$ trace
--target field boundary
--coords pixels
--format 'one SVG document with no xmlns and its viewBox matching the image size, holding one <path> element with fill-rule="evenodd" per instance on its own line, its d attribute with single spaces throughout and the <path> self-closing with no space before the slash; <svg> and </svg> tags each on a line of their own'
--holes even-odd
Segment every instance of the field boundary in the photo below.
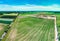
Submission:
<svg viewBox="0 0 60 41">
<path fill-rule="evenodd" d="M 58 34 L 56 22 L 56 16 L 54 15 L 49 16 L 45 15 L 35 16 L 37 15 L 26 15 L 28 16 L 40 18 L 47 19 L 53 19 L 54 21 L 55 33 L 55 41 L 56 41 L 60 40 L 58 38 Z"/>
<path fill-rule="evenodd" d="M 39 16 L 36 18 L 40 18 L 49 19 L 53 19 L 54 21 L 55 33 L 55 41 L 56 41 L 60 40 L 58 38 L 58 34 L 56 22 L 56 16 L 55 15 L 53 16 Z M 35 15 L 34 17 L 36 17 Z"/>
</svg>

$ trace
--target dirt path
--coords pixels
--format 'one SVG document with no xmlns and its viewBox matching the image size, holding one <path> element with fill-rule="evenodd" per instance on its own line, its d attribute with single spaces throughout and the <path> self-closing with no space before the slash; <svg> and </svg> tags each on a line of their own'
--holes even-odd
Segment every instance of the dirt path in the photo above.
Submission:
<svg viewBox="0 0 60 41">
<path fill-rule="evenodd" d="M 55 21 L 55 41 L 58 41 L 58 33 L 56 23 L 56 17 L 54 23 Z"/>
<path fill-rule="evenodd" d="M 10 41 L 15 41 L 16 37 L 17 30 L 15 29 L 11 30 L 11 31 L 8 37 L 7 36 L 8 39 L 5 40 L 8 41 L 9 38 L 9 40 Z"/>
</svg>

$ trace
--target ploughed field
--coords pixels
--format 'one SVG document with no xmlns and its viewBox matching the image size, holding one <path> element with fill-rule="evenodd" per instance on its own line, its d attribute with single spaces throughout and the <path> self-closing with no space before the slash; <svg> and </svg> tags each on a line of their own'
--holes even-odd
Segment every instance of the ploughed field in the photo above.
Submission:
<svg viewBox="0 0 60 41">
<path fill-rule="evenodd" d="M 55 41 L 55 37 L 54 24 L 54 20 L 50 19 L 51 20 L 47 19 L 44 19 L 35 17 L 31 17 L 27 16 L 28 17 L 24 16 L 26 17 L 21 16 L 23 17 L 19 16 L 18 16 L 15 21 L 15 22 L 11 24 L 11 28 L 7 35 L 5 37 L 2 41 Z"/>
</svg>

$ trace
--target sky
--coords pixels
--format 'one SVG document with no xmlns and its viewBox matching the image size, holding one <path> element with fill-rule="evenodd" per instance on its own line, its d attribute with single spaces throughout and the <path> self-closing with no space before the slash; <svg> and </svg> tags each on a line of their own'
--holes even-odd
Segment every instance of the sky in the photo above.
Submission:
<svg viewBox="0 0 60 41">
<path fill-rule="evenodd" d="M 0 11 L 60 11 L 60 0 L 0 0 Z"/>
</svg>

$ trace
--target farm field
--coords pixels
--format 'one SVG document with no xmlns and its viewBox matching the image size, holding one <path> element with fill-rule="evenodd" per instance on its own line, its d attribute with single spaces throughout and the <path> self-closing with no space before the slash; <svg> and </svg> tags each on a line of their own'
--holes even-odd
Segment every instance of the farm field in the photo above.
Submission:
<svg viewBox="0 0 60 41">
<path fill-rule="evenodd" d="M 8 28 L 7 24 L 1 24 L 0 22 L 0 39 L 2 35 L 6 30 L 8 30 Z"/>
<path fill-rule="evenodd" d="M 55 15 L 56 17 L 56 21 L 57 19 L 56 23 L 57 23 L 58 35 L 59 41 L 60 41 L 60 12 L 36 12 L 38 13 L 33 14 L 35 13 L 28 13 L 30 14 L 26 13 L 27 14 L 24 13 L 19 15 L 25 16 L 28 15 L 36 15 L 34 14 L 39 15 L 50 15 L 48 16 Z"/>
<path fill-rule="evenodd" d="M 47 19 L 44 19 L 35 17 L 25 16 L 21 16 L 19 15 L 16 19 L 14 23 L 11 24 L 11 28 L 7 35 L 5 37 L 2 41 L 55 41 L 55 37 L 54 24 L 54 20 L 50 19 L 51 20 Z"/>
<path fill-rule="evenodd" d="M 0 41 L 3 39 L 9 30 L 10 29 L 9 25 L 12 23 L 15 18 L 16 16 L 17 18 L 17 14 L 5 14 L 3 15 L 4 14 L 0 15 Z M 15 16 L 15 17 L 14 18 L 14 16 Z"/>
</svg>

